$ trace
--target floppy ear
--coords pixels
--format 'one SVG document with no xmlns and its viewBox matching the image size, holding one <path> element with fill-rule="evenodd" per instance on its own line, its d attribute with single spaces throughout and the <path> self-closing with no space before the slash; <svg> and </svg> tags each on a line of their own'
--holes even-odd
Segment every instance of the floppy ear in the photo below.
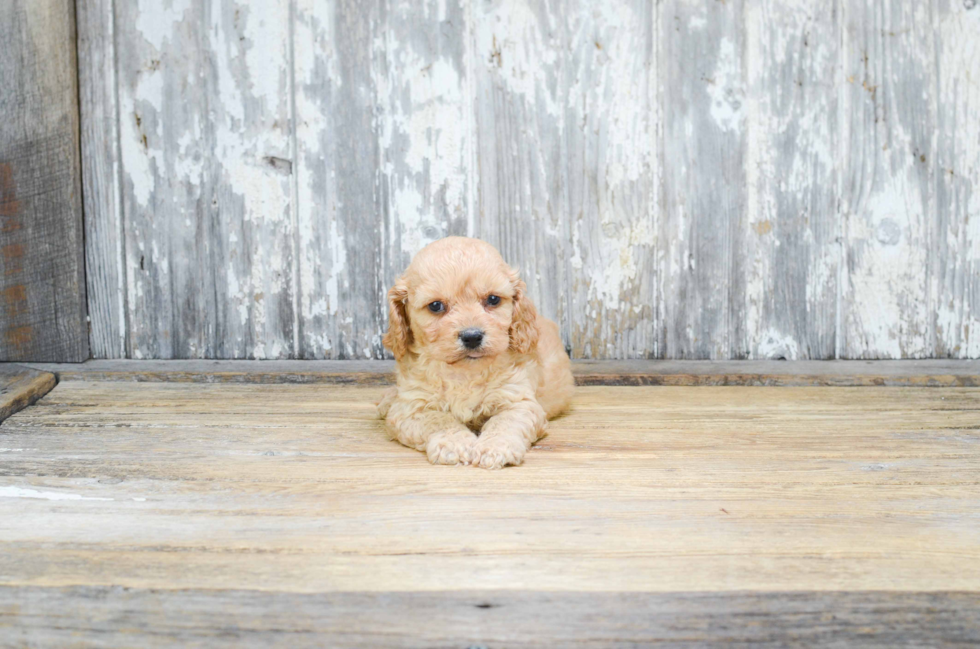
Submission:
<svg viewBox="0 0 980 649">
<path fill-rule="evenodd" d="M 408 296 L 408 288 L 402 276 L 388 292 L 389 318 L 389 328 L 383 339 L 383 344 L 392 351 L 396 360 L 400 360 L 407 351 L 412 341 L 412 335 L 409 325 L 406 304 Z"/>
<path fill-rule="evenodd" d="M 525 282 L 519 278 L 517 271 L 513 270 L 511 276 L 515 291 L 513 298 L 514 308 L 509 334 L 510 334 L 510 347 L 521 354 L 528 354 L 538 343 L 537 312 L 533 303 L 527 296 L 527 288 Z"/>
</svg>

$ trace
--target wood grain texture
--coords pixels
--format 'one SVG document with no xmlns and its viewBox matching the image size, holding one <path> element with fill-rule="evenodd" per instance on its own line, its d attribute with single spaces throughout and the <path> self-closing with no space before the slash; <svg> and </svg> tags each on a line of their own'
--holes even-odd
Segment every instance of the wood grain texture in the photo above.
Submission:
<svg viewBox="0 0 980 649">
<path fill-rule="evenodd" d="M 0 213 L 0 360 L 80 361 L 89 357 L 83 251 L 77 69 L 75 50 L 75 14 L 72 0 L 11 0 L 0 6 Z"/>
<path fill-rule="evenodd" d="M 854 386 L 980 387 L 980 361 L 923 360 L 915 361 L 797 361 L 783 362 L 761 361 L 691 361 L 635 360 L 631 361 L 573 361 L 572 370 L 578 385 L 669 385 L 680 386 L 741 385 L 770 386 Z M 394 384 L 394 363 L 389 361 L 172 361 L 92 360 L 82 364 L 30 364 L 34 369 L 54 373 L 63 381 L 197 382 L 204 383 L 344 383 L 384 385 Z"/>
<path fill-rule="evenodd" d="M 295 110 L 296 114 L 298 245 L 300 357 L 347 359 L 383 357 L 382 337 L 386 312 L 384 202 L 380 182 L 382 154 L 378 132 L 381 95 L 376 81 L 383 76 L 385 52 L 383 27 L 385 3 L 380 0 L 338 0 L 333 2 L 301 1 L 295 4 L 293 53 L 296 81 Z"/>
<path fill-rule="evenodd" d="M 85 236 L 86 287 L 89 298 L 91 355 L 95 358 L 125 358 L 129 355 L 128 339 L 127 273 L 125 245 L 125 223 L 121 204 L 120 172 L 119 114 L 115 41 L 114 0 L 81 0 L 76 3 L 78 42 L 79 104 L 81 127 L 82 176 L 85 190 L 83 194 Z"/>
<path fill-rule="evenodd" d="M 3 363 L 0 367 L 0 423 L 14 413 L 34 403 L 50 391 L 57 383 L 56 377 L 53 373 L 35 370 L 21 366 Z"/>
<path fill-rule="evenodd" d="M 980 512 L 976 419 L 980 404 L 976 389 L 836 388 L 581 388 L 571 412 L 556 421 L 522 467 L 492 473 L 468 467 L 432 467 L 421 455 L 386 439 L 372 403 L 381 387 L 140 384 L 70 381 L 5 422 L 0 468 L 0 635 L 11 642 L 50 644 L 97 641 L 104 646 L 243 643 L 348 646 L 567 646 L 703 645 L 710 644 L 923 646 L 976 642 L 980 633 L 980 536 L 974 523 Z"/>
<path fill-rule="evenodd" d="M 980 490 L 976 424 L 980 399 L 971 388 L 580 388 L 571 413 L 555 421 L 521 467 L 491 473 L 471 467 L 432 467 L 423 456 L 386 439 L 373 403 L 385 388 L 318 385 L 252 386 L 147 383 L 63 382 L 41 401 L 4 421 L 4 447 L 0 485 L 0 581 L 7 586 L 118 586 L 143 589 L 253 589 L 302 593 L 490 590 L 600 592 L 960 591 L 980 592 Z"/>
<path fill-rule="evenodd" d="M 837 204 L 837 164 L 839 147 L 838 84 L 840 63 L 840 24 L 837 0 L 801 1 L 779 0 L 744 4 L 745 96 L 731 99 L 743 103 L 744 155 L 744 205 L 732 241 L 734 260 L 731 357 L 757 359 L 832 359 L 836 352 L 836 340 L 839 255 Z M 690 167 L 699 168 L 698 160 L 691 160 Z"/>
<path fill-rule="evenodd" d="M 386 266 L 385 287 L 389 286 L 410 262 L 413 255 L 428 243 L 444 236 L 469 234 L 472 229 L 473 141 L 473 99 L 470 94 L 469 46 L 467 18 L 469 3 L 459 0 L 394 1 L 386 2 L 385 24 L 381 26 L 379 38 L 384 38 L 385 66 L 376 79 L 379 93 L 384 96 L 379 135 L 384 158 L 382 165 L 383 191 L 386 198 Z"/>
<path fill-rule="evenodd" d="M 569 343 L 578 358 L 656 357 L 665 354 L 659 330 L 665 320 L 655 270 L 660 248 L 657 244 L 660 160 L 660 116 L 656 92 L 659 69 L 656 3 L 641 1 L 573 3 L 573 7 L 560 10 L 566 25 L 568 60 L 563 70 L 568 94 L 563 98 L 565 147 L 562 153 L 567 165 L 567 211 L 571 233 L 564 246 L 567 250 Z"/>
<path fill-rule="evenodd" d="M 293 354 L 293 244 L 289 13 L 287 0 L 251 4 L 189 0 L 162 5 L 116 3 L 114 20 L 127 27 L 117 34 L 120 130 L 130 355 L 135 358 L 212 357 L 241 358 L 279 358 Z"/>
<path fill-rule="evenodd" d="M 937 357 L 980 358 L 980 217 L 980 127 L 980 76 L 977 72 L 977 62 L 980 58 L 980 8 L 975 1 L 937 0 L 935 12 L 937 55 L 937 158 L 932 168 L 936 179 L 936 199 L 935 234 L 930 256 L 934 298 L 933 316 L 936 339 L 932 354 Z"/>
<path fill-rule="evenodd" d="M 980 643 L 980 596 L 974 593 L 942 593 L 901 594 L 876 592 L 838 593 L 813 592 L 749 593 L 612 593 L 461 591 L 426 593 L 339 593 L 305 594 L 240 590 L 228 591 L 123 589 L 116 587 L 0 587 L 0 628 L 11 641 L 30 645 L 55 646 L 92 643 L 101 646 L 261 647 L 285 643 L 292 647 L 537 647 L 630 648 L 640 646 L 697 647 L 749 644 L 760 647 L 837 647 L 841 646 L 888 647 L 954 646 Z"/>
<path fill-rule="evenodd" d="M 93 347 L 97 355 L 153 358 L 384 359 L 385 291 L 414 253 L 431 240 L 449 234 L 474 234 L 495 244 L 524 277 L 540 312 L 557 321 L 573 357 L 697 359 L 978 358 L 980 251 L 977 247 L 978 104 L 973 65 L 980 18 L 973 1 L 789 0 L 698 2 L 691 0 L 504 0 L 497 2 L 370 0 L 279 0 L 254 6 L 234 1 L 179 0 L 160 8 L 155 4 L 86 0 L 80 15 L 87 198 Z M 113 110 L 118 113 L 118 155 L 109 140 Z"/>
<path fill-rule="evenodd" d="M 571 324 L 567 303 L 570 224 L 568 213 L 568 153 L 564 138 L 568 92 L 569 42 L 564 14 L 575 10 L 576 2 L 513 1 L 473 3 L 471 13 L 473 82 L 478 179 L 473 234 L 496 245 L 510 265 L 518 269 L 540 314 L 558 322 L 567 345 Z"/>
<path fill-rule="evenodd" d="M 866 3 L 848 3 L 845 9 L 845 72 L 842 199 L 842 229 L 845 240 L 846 260 L 841 298 L 841 358 L 921 358 L 933 355 L 934 323 L 929 311 L 934 297 L 930 281 L 935 205 L 936 123 L 936 42 L 932 3 L 910 3 L 877 0 Z"/>
<path fill-rule="evenodd" d="M 665 349 L 674 358 L 703 359 L 725 359 L 738 356 L 733 323 L 741 314 L 732 311 L 739 251 L 736 237 L 745 202 L 744 168 L 746 139 L 744 124 L 746 107 L 744 8 L 742 1 L 706 3 L 690 0 L 669 0 L 663 3 L 661 26 L 662 95 L 664 122 L 663 218 L 660 236 L 667 248 L 661 270 L 665 305 Z"/>
</svg>

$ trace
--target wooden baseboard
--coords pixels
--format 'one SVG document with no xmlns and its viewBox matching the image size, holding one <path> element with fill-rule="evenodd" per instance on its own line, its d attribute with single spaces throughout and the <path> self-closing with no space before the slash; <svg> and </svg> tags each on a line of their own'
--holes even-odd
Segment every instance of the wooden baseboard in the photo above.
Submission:
<svg viewBox="0 0 980 649">
<path fill-rule="evenodd" d="M 905 386 L 928 387 L 980 387 L 980 360 L 822 361 L 698 361 L 634 360 L 630 361 L 574 361 L 573 369 L 578 385 L 641 385 L 710 386 L 725 385 L 781 386 Z M 29 364 L 32 368 L 56 374 L 60 380 L 232 383 L 313 383 L 383 385 L 393 383 L 394 362 L 390 361 L 259 361 L 237 360 L 92 360 L 81 364 Z"/>
</svg>

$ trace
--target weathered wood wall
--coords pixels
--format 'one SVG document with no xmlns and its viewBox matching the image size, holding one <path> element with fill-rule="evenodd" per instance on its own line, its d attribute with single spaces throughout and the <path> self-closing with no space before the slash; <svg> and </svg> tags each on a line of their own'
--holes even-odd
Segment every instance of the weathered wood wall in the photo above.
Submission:
<svg viewBox="0 0 980 649">
<path fill-rule="evenodd" d="M 78 0 L 89 295 L 93 356 L 148 358 L 366 358 L 382 356 L 386 288 L 423 244 L 451 233 L 487 238 L 523 273 L 542 312 L 558 321 L 573 356 L 589 358 L 829 358 L 980 357 L 980 8 L 975 0 L 727 0 L 210 0 Z"/>
<path fill-rule="evenodd" d="M 78 87 L 75 48 L 74 0 L 3 0 L 0 4 L 0 361 L 80 361 L 89 357 L 89 336 L 86 321 L 79 139 Z"/>
</svg>

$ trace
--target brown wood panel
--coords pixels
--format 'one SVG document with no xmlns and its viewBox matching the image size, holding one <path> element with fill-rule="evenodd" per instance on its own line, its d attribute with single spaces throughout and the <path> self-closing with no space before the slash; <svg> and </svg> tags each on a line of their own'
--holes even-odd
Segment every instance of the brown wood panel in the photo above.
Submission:
<svg viewBox="0 0 980 649">
<path fill-rule="evenodd" d="M 11 364 L 0 364 L 0 423 L 12 414 L 34 403 L 50 391 L 56 384 L 57 380 L 54 374 Z"/>
<path fill-rule="evenodd" d="M 377 594 L 360 592 L 303 594 L 260 591 L 150 590 L 103 587 L 0 587 L 0 632 L 15 642 L 44 645 L 261 647 L 283 644 L 292 647 L 362 647 L 389 648 L 442 647 L 575 647 L 580 648 L 656 646 L 687 647 L 728 647 L 746 642 L 758 647 L 818 646 L 906 647 L 971 645 L 980 642 L 980 596 L 974 593 L 792 592 L 766 593 L 604 593 L 465 591 Z"/>
<path fill-rule="evenodd" d="M 256 589 L 294 592 L 496 590 L 683 592 L 698 591 L 980 591 L 980 452 L 980 392 L 965 388 L 905 388 L 583 387 L 568 415 L 556 420 L 522 467 L 492 473 L 471 467 L 432 467 L 422 455 L 387 440 L 373 404 L 385 388 L 320 385 L 129 384 L 64 381 L 43 400 L 4 421 L 0 508 L 2 583 L 13 586 L 113 585 L 152 589 Z"/>
<path fill-rule="evenodd" d="M 0 4 L 0 146 L 0 360 L 77 362 L 89 358 L 84 278 L 77 72 L 75 49 L 75 13 L 73 0 L 12 0 Z"/>
</svg>

